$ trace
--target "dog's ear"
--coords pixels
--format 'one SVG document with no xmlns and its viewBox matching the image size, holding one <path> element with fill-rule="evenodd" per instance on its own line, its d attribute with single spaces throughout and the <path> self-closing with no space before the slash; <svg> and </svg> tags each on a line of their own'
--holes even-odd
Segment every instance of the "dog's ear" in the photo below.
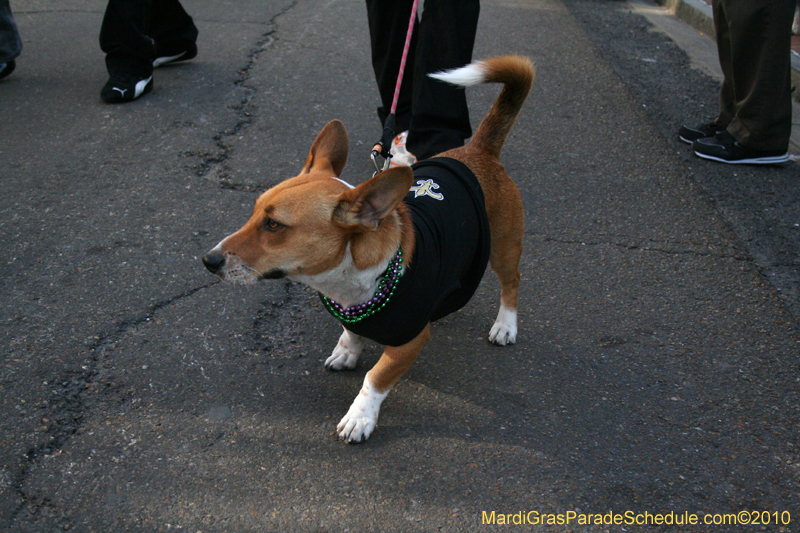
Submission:
<svg viewBox="0 0 800 533">
<path fill-rule="evenodd" d="M 377 230 L 383 220 L 407 194 L 413 182 L 413 171 L 408 167 L 403 166 L 386 170 L 364 183 L 341 194 L 338 198 L 338 204 L 334 210 L 332 219 L 334 224 L 342 227 L 365 231 Z"/>
<path fill-rule="evenodd" d="M 346 163 L 349 152 L 349 139 L 347 131 L 343 123 L 338 120 L 332 120 L 320 132 L 312 145 L 307 159 L 300 174 L 315 170 L 332 172 L 336 177 L 340 177 Z"/>
</svg>

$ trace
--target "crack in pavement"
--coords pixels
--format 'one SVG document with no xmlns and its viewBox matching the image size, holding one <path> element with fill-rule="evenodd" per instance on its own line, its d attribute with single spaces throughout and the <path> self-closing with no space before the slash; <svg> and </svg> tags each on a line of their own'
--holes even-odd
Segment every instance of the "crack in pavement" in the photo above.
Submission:
<svg viewBox="0 0 800 533">
<path fill-rule="evenodd" d="M 216 280 L 194 288 L 152 304 L 145 313 L 116 324 L 112 332 L 94 336 L 94 340 L 87 348 L 88 356 L 80 371 L 69 371 L 67 375 L 55 380 L 54 383 L 59 387 L 45 403 L 52 421 L 48 427 L 43 441 L 30 447 L 24 456 L 25 462 L 21 470 L 13 479 L 10 484 L 11 489 L 22 501 L 8 518 L 6 526 L 10 526 L 27 507 L 33 516 L 49 505 L 49 498 L 29 495 L 25 492 L 24 486 L 31 468 L 40 459 L 58 454 L 72 436 L 76 434 L 84 424 L 86 413 L 90 408 L 84 393 L 91 389 L 100 371 L 104 351 L 109 347 L 119 343 L 133 328 L 151 321 L 159 311 L 192 296 L 197 293 L 218 284 L 221 280 Z"/>
<path fill-rule="evenodd" d="M 317 299 L 316 292 L 301 283 L 286 279 L 283 285 L 283 294 L 281 299 L 266 299 L 262 301 L 251 323 L 250 334 L 252 341 L 251 353 L 268 358 L 273 357 L 277 348 L 288 345 L 294 345 L 303 333 L 302 326 L 297 320 L 298 316 L 306 316 L 316 304 Z M 280 321 L 281 327 L 275 328 L 275 321 Z"/>
<path fill-rule="evenodd" d="M 633 241 L 628 242 L 600 241 L 574 239 L 560 239 L 552 237 L 541 236 L 539 242 L 586 246 L 600 246 L 605 245 L 612 246 L 629 250 L 636 250 L 646 252 L 653 252 L 671 255 L 689 255 L 697 257 L 710 257 L 724 259 L 733 259 L 739 261 L 753 263 L 754 259 L 745 253 L 734 254 L 716 253 L 710 251 L 706 252 L 694 250 L 661 248 L 650 245 L 637 243 Z"/>
<path fill-rule="evenodd" d="M 248 53 L 246 64 L 239 72 L 240 78 L 234 81 L 234 85 L 245 90 L 245 94 L 238 103 L 231 106 L 237 119 L 232 127 L 218 132 L 213 138 L 217 151 L 216 155 L 207 154 L 194 173 L 201 178 L 218 183 L 222 189 L 247 192 L 259 192 L 264 188 L 256 185 L 232 182 L 227 176 L 223 167 L 231 156 L 233 149 L 225 140 L 237 135 L 252 124 L 252 118 L 248 110 L 251 101 L 258 92 L 259 88 L 247 84 L 250 72 L 256 63 L 260 54 L 267 51 L 277 39 L 277 19 L 290 11 L 297 6 L 299 0 L 295 0 L 270 19 L 265 25 L 272 28 L 263 34 L 260 39 Z"/>
<path fill-rule="evenodd" d="M 74 370 L 54 381 L 58 387 L 44 404 L 51 422 L 42 441 L 30 447 L 24 455 L 25 460 L 20 471 L 11 479 L 10 488 L 20 499 L 20 504 L 12 511 L 4 526 L 9 528 L 26 509 L 33 517 L 52 504 L 49 498 L 28 494 L 25 490 L 25 484 L 31 469 L 41 458 L 54 456 L 60 452 L 73 435 L 80 430 L 91 407 L 85 395 L 93 387 L 100 372 L 105 350 L 118 343 L 133 329 L 148 322 L 161 310 L 219 283 L 215 280 L 153 304 L 142 314 L 116 324 L 110 332 L 98 334 L 87 347 L 88 356 L 78 372 Z M 277 19 L 288 12 L 298 4 L 294 1 L 274 16 L 267 24 L 271 29 L 264 33 L 247 55 L 247 61 L 234 85 L 243 88 L 246 92 L 239 102 L 231 107 L 237 118 L 232 127 L 218 132 L 213 138 L 218 151 L 216 155 L 206 154 L 195 174 L 199 177 L 217 182 L 223 189 L 251 192 L 261 189 L 252 185 L 234 183 L 226 179 L 221 168 L 231 155 L 232 147 L 226 143 L 226 139 L 237 134 L 248 127 L 252 121 L 248 107 L 259 88 L 247 85 L 249 74 L 260 54 L 266 51 L 275 40 Z"/>
</svg>

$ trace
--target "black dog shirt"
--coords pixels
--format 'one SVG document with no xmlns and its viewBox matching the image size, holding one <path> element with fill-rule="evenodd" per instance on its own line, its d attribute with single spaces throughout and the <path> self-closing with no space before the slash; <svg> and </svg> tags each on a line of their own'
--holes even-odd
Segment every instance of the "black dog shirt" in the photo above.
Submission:
<svg viewBox="0 0 800 533">
<path fill-rule="evenodd" d="M 450 158 L 435 158 L 419 162 L 412 166 L 415 182 L 404 200 L 410 211 L 416 236 L 416 248 L 412 263 L 405 270 L 386 306 L 376 313 L 357 322 L 342 324 L 350 331 L 384 345 L 400 346 L 414 339 L 428 324 L 460 309 L 470 300 L 481 280 L 487 265 L 490 253 L 490 232 L 483 194 L 477 178 L 465 164 Z"/>
</svg>

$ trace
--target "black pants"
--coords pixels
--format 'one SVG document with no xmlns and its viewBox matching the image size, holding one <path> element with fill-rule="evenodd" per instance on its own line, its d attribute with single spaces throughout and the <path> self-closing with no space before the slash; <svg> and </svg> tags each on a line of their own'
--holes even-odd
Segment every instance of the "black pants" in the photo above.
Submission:
<svg viewBox="0 0 800 533">
<path fill-rule="evenodd" d="M 396 113 L 396 132 L 409 131 L 407 147 L 420 160 L 463 144 L 472 134 L 464 88 L 454 87 L 427 77 L 428 73 L 464 66 L 471 62 L 480 9 L 479 0 L 426 0 L 420 23 L 415 26 Z M 372 61 L 382 103 L 378 111 L 380 121 L 384 122 L 390 111 L 394 93 L 412 6 L 412 0 L 366 0 L 371 41 Z"/>
<path fill-rule="evenodd" d="M 758 150 L 786 150 L 791 136 L 791 26 L 796 0 L 713 0 L 713 11 L 720 63 L 725 78 L 720 93 L 720 113 L 717 124 L 724 127 L 744 146 Z"/>
<path fill-rule="evenodd" d="M 0 63 L 6 63 L 11 61 L 20 55 L 22 48 L 22 43 L 17 26 L 10 7 L 8 0 L 0 0 Z"/>
<path fill-rule="evenodd" d="M 198 33 L 192 19 L 177 0 L 109 0 L 105 13 L 100 34 L 100 47 L 106 54 L 106 63 L 109 73 L 122 72 L 147 77 L 152 74 L 152 63 L 155 58 L 162 55 L 171 55 L 170 50 L 183 50 L 189 47 L 194 47 Z"/>
</svg>

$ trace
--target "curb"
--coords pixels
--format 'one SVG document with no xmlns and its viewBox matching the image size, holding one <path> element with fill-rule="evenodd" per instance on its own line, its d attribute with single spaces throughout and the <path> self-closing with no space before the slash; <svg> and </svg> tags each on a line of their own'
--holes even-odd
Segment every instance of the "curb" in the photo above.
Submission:
<svg viewBox="0 0 800 533">
<path fill-rule="evenodd" d="M 702 33 L 706 34 L 713 39 L 715 35 L 713 19 L 713 14 L 711 6 L 703 0 L 655 0 L 656 3 L 664 6 L 676 16 L 690 25 Z M 795 89 L 793 96 L 794 100 L 800 103 L 800 58 L 797 54 L 791 53 L 791 80 L 792 84 Z"/>
</svg>

